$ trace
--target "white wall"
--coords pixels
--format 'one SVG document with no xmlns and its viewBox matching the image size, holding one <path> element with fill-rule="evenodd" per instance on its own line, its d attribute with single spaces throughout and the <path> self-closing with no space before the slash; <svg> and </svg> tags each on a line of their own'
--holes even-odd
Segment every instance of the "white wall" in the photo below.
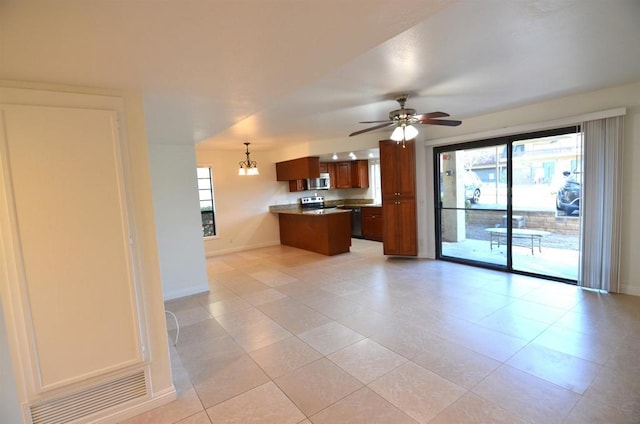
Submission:
<svg viewBox="0 0 640 424">
<path fill-rule="evenodd" d="M 208 287 L 196 177 L 196 166 L 194 146 L 157 144 L 149 143 L 149 155 L 157 240 L 163 291 L 165 300 L 208 291 Z"/>
<path fill-rule="evenodd" d="M 433 167 L 432 146 L 480 139 L 517 132 L 525 132 L 548 128 L 555 125 L 554 120 L 570 120 L 576 116 L 622 107 L 626 107 L 624 149 L 624 176 L 621 254 L 621 291 L 629 294 L 640 295 L 640 263 L 636 259 L 640 246 L 640 221 L 637 217 L 640 206 L 640 170 L 637 165 L 640 161 L 640 82 L 577 95 L 565 97 L 464 120 L 460 127 L 443 129 L 438 127 L 421 133 L 428 134 L 429 138 L 425 140 L 426 147 L 422 147 L 422 157 L 418 164 L 424 166 L 423 180 L 418 182 L 429 190 L 419 190 L 419 215 L 426 217 L 418 229 L 424 243 L 420 246 L 421 256 L 433 257 L 435 253 L 434 224 L 433 214 L 434 206 L 431 194 L 433 185 Z"/>
<path fill-rule="evenodd" d="M 251 159 L 257 161 L 260 174 L 256 176 L 238 176 L 238 163 L 245 158 L 243 145 L 236 151 L 228 151 L 196 149 L 197 166 L 210 166 L 213 174 L 217 236 L 205 239 L 205 254 L 208 256 L 279 244 L 278 216 L 270 213 L 268 207 L 280 200 L 283 204 L 289 187 L 276 182 L 275 165 L 268 152 L 251 152 Z"/>
<path fill-rule="evenodd" d="M 154 396 L 174 390 L 173 386 L 168 346 L 167 331 L 157 245 L 155 219 L 153 205 L 148 147 L 142 96 L 135 93 L 121 93 L 124 99 L 126 123 L 131 167 L 132 186 L 129 188 L 134 198 L 135 206 L 135 214 L 132 218 L 138 231 L 139 256 L 142 263 L 141 267 L 143 284 L 143 291 L 141 295 L 145 304 L 146 316 L 146 325 L 150 342 L 151 371 L 153 376 L 153 386 Z"/>
</svg>

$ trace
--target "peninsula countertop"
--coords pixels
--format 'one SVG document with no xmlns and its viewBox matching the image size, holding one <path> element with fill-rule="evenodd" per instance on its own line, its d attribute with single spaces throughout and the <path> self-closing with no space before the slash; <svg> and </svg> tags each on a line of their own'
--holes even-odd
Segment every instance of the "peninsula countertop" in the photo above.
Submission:
<svg viewBox="0 0 640 424">
<path fill-rule="evenodd" d="M 301 208 L 299 203 L 294 203 L 273 205 L 269 206 L 269 210 L 271 213 L 298 214 L 311 214 L 320 215 L 336 213 L 350 212 L 350 209 L 356 207 L 380 207 L 381 203 L 374 203 L 374 199 L 335 199 L 331 200 L 325 200 L 325 209 L 305 209 Z M 320 210 L 325 212 L 316 212 Z"/>
<path fill-rule="evenodd" d="M 301 215 L 307 215 L 311 216 L 318 215 L 325 215 L 345 213 L 349 213 L 352 211 L 345 209 L 340 209 L 335 207 L 318 209 L 304 209 L 297 206 L 290 206 L 292 207 L 287 207 L 269 208 L 272 213 L 284 214 Z"/>
</svg>

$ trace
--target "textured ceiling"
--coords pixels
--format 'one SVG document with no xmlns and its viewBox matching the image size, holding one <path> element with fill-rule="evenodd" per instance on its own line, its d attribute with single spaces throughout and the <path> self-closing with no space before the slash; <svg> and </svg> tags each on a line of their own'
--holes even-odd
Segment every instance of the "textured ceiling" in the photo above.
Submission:
<svg viewBox="0 0 640 424">
<path fill-rule="evenodd" d="M 237 149 L 245 139 L 252 141 L 252 150 L 271 149 L 286 143 L 339 138 L 364 127 L 357 121 L 385 119 L 389 110 L 397 108 L 393 95 L 406 92 L 412 94 L 407 104 L 421 112 L 443 110 L 460 119 L 564 95 L 640 80 L 640 2 L 636 0 L 482 0 L 347 0 L 248 0 L 226 1 L 200 0 L 0 0 L 0 79 L 41 82 L 128 90 L 144 94 L 147 132 L 151 143 L 201 144 L 212 148 Z"/>
</svg>

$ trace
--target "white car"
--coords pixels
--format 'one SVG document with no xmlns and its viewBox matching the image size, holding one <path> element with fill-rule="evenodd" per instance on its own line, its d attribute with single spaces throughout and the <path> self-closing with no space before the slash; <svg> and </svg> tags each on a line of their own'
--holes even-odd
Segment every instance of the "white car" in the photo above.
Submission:
<svg viewBox="0 0 640 424">
<path fill-rule="evenodd" d="M 478 204 L 481 194 L 481 190 L 482 182 L 475 172 L 471 171 L 465 171 L 463 178 L 464 183 L 465 195 L 465 200 L 469 200 L 473 204 Z"/>
</svg>

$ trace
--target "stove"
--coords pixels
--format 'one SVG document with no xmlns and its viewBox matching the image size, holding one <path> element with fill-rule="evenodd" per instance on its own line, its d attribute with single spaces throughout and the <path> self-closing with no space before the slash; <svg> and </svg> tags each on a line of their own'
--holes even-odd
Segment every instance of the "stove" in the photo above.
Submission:
<svg viewBox="0 0 640 424">
<path fill-rule="evenodd" d="M 303 209 L 324 209 L 324 197 L 320 196 L 311 196 L 309 197 L 303 197 L 299 198 L 300 206 Z"/>
</svg>

